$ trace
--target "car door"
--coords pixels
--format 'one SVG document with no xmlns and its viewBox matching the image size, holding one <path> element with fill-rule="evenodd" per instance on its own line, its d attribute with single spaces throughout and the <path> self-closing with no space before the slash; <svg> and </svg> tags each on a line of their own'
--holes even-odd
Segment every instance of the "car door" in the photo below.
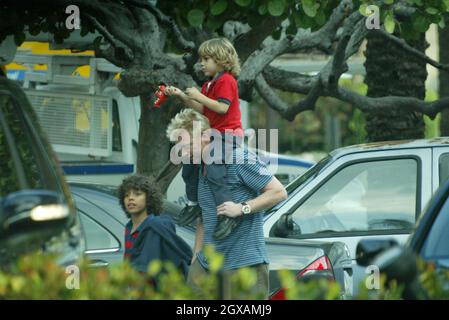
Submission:
<svg viewBox="0 0 449 320">
<path fill-rule="evenodd" d="M 93 266 L 104 267 L 117 262 L 121 262 L 123 258 L 123 250 L 124 250 L 121 239 L 124 230 L 124 226 L 114 219 L 106 212 L 79 195 L 74 194 L 77 211 L 79 214 L 85 237 L 86 247 L 85 255 L 90 259 Z"/>
<path fill-rule="evenodd" d="M 0 260 L 5 259 L 9 253 L 14 256 L 37 249 L 57 253 L 60 257 L 58 262 L 62 264 L 75 263 L 79 257 L 83 248 L 83 244 L 80 237 L 80 227 L 69 192 L 56 159 L 51 148 L 41 130 L 29 103 L 20 87 L 13 82 L 7 79 L 0 78 L 0 205 L 4 199 L 10 203 L 8 215 L 14 214 L 14 208 L 21 208 L 22 213 L 9 222 L 9 228 L 1 228 L 0 237 L 3 242 L 0 246 L 0 250 L 8 251 L 2 252 Z M 45 208 L 50 198 L 51 203 L 60 211 L 55 211 L 63 217 L 54 217 Z M 38 207 L 42 208 L 39 217 L 32 217 L 33 210 Z M 21 227 L 12 227 L 10 223 L 20 223 Z M 3 220 L 2 225 L 8 222 Z M 30 216 L 23 214 L 29 212 Z M 6 246 L 11 243 L 11 247 Z"/>
<path fill-rule="evenodd" d="M 449 146 L 443 146 L 439 147 L 434 147 L 433 150 L 433 193 L 437 190 L 442 183 L 449 179 Z"/>
<path fill-rule="evenodd" d="M 352 262 L 354 282 L 353 293 L 357 294 L 359 284 L 365 276 L 365 270 L 357 266 L 355 259 L 356 246 L 362 237 L 379 238 L 392 237 L 401 243 L 405 242 L 413 228 L 418 214 L 422 208 L 422 203 L 428 200 L 431 194 L 431 148 L 421 148 L 419 149 L 405 149 L 365 152 L 348 154 L 337 159 L 306 185 L 265 222 L 264 231 L 267 236 L 280 236 L 272 231 L 277 229 L 276 221 L 288 221 L 289 230 L 284 237 L 303 239 L 315 239 L 321 241 L 342 241 L 349 247 Z M 286 214 L 289 219 L 278 219 Z"/>
</svg>

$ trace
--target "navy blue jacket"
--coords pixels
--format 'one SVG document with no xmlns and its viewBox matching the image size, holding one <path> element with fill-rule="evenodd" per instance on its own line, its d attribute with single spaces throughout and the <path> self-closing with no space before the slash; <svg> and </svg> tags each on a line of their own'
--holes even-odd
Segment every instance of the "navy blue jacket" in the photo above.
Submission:
<svg viewBox="0 0 449 320">
<path fill-rule="evenodd" d="M 189 245 L 180 237 L 176 233 L 175 225 L 171 217 L 166 215 L 157 216 L 151 215 L 145 219 L 139 227 L 140 231 L 134 243 L 133 250 L 130 259 L 130 263 L 140 272 L 146 273 L 148 266 L 153 260 L 170 261 L 183 273 L 186 278 L 192 257 L 192 251 Z"/>
</svg>

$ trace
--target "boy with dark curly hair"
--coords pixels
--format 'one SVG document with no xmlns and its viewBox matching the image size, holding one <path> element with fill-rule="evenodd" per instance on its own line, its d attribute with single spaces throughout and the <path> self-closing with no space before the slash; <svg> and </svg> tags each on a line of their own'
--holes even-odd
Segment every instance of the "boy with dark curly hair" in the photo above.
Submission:
<svg viewBox="0 0 449 320">
<path fill-rule="evenodd" d="M 170 216 L 161 214 L 163 207 L 162 194 L 156 183 L 144 176 L 140 175 L 133 175 L 124 179 L 118 190 L 119 201 L 126 215 L 130 219 L 125 228 L 125 249 L 124 258 L 129 260 L 138 272 L 146 273 L 149 264 L 155 260 L 170 261 L 183 272 L 186 277 L 192 254 L 190 246 L 181 238 L 176 233 L 175 225 Z"/>
</svg>

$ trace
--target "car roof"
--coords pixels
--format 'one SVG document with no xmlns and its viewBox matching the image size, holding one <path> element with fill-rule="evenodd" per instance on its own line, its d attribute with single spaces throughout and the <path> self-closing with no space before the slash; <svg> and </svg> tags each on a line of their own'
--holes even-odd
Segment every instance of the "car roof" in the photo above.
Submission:
<svg viewBox="0 0 449 320">
<path fill-rule="evenodd" d="M 76 195 L 84 198 L 106 211 L 117 220 L 123 224 L 127 223 L 128 219 L 120 207 L 117 195 L 114 194 L 114 186 L 78 183 L 69 183 L 71 191 Z M 170 215 L 177 222 L 177 215 L 182 208 L 177 204 L 164 200 L 163 214 Z M 108 210 L 111 206 L 119 210 Z M 108 207 L 104 208 L 107 203 Z"/>
<path fill-rule="evenodd" d="M 330 156 L 337 158 L 347 154 L 363 152 L 372 151 L 394 150 L 403 149 L 425 148 L 434 147 L 440 147 L 449 145 L 449 137 L 436 137 L 438 138 L 427 139 L 405 140 L 398 140 L 390 141 L 376 142 L 361 144 L 339 148 L 334 150 L 335 151 L 330 152 Z"/>
</svg>

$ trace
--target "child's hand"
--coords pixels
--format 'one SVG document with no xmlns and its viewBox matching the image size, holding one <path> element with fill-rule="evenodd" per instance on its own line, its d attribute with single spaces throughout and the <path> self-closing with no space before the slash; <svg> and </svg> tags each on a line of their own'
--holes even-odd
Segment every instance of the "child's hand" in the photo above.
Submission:
<svg viewBox="0 0 449 320">
<path fill-rule="evenodd" d="M 202 93 L 195 87 L 190 87 L 192 88 L 187 88 L 185 92 L 188 97 L 192 99 L 196 100 L 202 96 Z"/>
<path fill-rule="evenodd" d="M 178 88 L 173 86 L 167 86 L 164 91 L 164 94 L 168 96 L 174 95 L 177 96 L 182 96 L 183 92 Z"/>
</svg>

